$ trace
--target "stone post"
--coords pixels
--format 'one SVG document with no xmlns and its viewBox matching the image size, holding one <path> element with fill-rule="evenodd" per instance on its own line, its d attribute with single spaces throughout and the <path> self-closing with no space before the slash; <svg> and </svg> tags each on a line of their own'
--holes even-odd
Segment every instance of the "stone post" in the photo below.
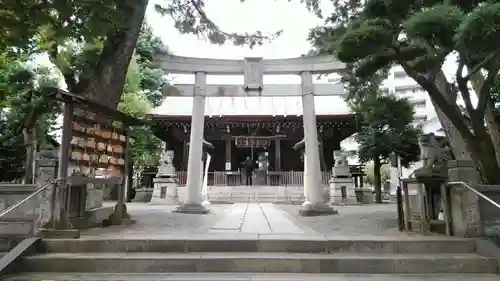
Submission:
<svg viewBox="0 0 500 281">
<path fill-rule="evenodd" d="M 319 206 L 324 204 L 322 188 L 321 187 L 321 182 L 320 163 L 317 135 L 317 130 L 314 100 L 314 92 L 312 77 L 312 73 L 308 72 L 301 73 L 302 98 L 303 110 L 303 122 L 304 130 L 305 148 L 306 152 L 304 161 L 307 166 L 307 178 L 305 178 L 307 189 L 307 200 L 304 204 L 305 209 L 314 209 L 316 204 Z"/>
<path fill-rule="evenodd" d="M 303 207 L 299 212 L 299 214 L 306 216 L 325 214 L 325 213 L 332 214 L 337 213 L 336 211 L 324 202 L 324 189 L 321 183 L 321 176 L 319 150 L 317 126 L 315 111 L 314 88 L 312 76 L 312 72 L 302 72 L 301 75 L 302 101 L 305 151 L 306 152 L 304 160 L 306 165 L 307 176 L 304 180 L 307 194 Z"/>
<path fill-rule="evenodd" d="M 36 161 L 36 170 L 37 174 L 36 181 L 37 189 L 41 188 L 50 183 L 57 178 L 58 157 L 56 151 L 52 150 L 43 150 L 38 153 L 38 158 Z M 49 228 L 51 224 L 51 218 L 54 213 L 55 201 L 56 192 L 53 184 L 44 190 L 40 195 L 40 206 L 38 211 L 38 217 L 37 228 Z"/>
<path fill-rule="evenodd" d="M 209 211 L 202 203 L 201 189 L 202 187 L 202 177 L 199 175 L 202 170 L 203 143 L 204 121 L 206 93 L 206 73 L 202 72 L 197 72 L 195 75 L 195 86 L 193 100 L 193 114 L 191 118 L 191 126 L 189 151 L 188 160 L 187 181 L 186 185 L 187 193 L 187 197 L 185 202 L 175 210 L 176 212 L 191 213 L 208 213 Z"/>
<path fill-rule="evenodd" d="M 449 199 L 452 229 L 453 236 L 468 237 L 478 237 L 483 235 L 481 224 L 479 197 L 478 196 L 463 186 L 458 185 L 449 187 L 450 196 Z M 474 184 L 478 182 L 477 172 L 473 162 L 465 160 L 448 161 L 448 181 L 451 182 L 461 181 L 470 184 Z"/>
</svg>

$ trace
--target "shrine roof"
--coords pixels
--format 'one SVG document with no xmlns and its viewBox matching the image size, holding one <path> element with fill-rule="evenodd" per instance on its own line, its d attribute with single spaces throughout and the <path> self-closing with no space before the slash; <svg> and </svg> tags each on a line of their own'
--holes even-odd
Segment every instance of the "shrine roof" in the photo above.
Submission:
<svg viewBox="0 0 500 281">
<path fill-rule="evenodd" d="M 278 97 L 207 97 L 205 109 L 205 116 L 298 116 L 302 115 L 302 99 L 300 96 Z M 152 117 L 171 116 L 192 116 L 192 97 L 166 97 L 161 105 L 151 110 L 150 114 Z M 315 96 L 315 111 L 316 115 L 349 115 L 353 114 L 344 100 L 342 96 Z"/>
</svg>

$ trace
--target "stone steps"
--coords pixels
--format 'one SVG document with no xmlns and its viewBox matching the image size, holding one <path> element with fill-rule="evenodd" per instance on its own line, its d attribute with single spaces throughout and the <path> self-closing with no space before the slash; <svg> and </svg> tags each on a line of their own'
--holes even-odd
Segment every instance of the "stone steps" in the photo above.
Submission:
<svg viewBox="0 0 500 281">
<path fill-rule="evenodd" d="M 200 252 L 277 252 L 300 253 L 334 253 L 338 252 L 349 253 L 469 253 L 476 253 L 476 241 L 472 239 L 443 239 L 439 237 L 419 238 L 420 239 L 369 238 L 336 237 L 328 238 L 322 236 L 300 235 L 253 235 L 237 237 L 226 235 L 204 235 L 189 237 L 176 237 L 165 239 L 98 239 L 91 238 L 71 239 L 45 239 L 39 244 L 38 253 L 170 253 L 175 252 L 179 253 Z"/>
<path fill-rule="evenodd" d="M 220 273 L 150 273 L 145 274 L 117 273 L 106 274 L 100 273 L 61 273 L 25 273 L 3 279 L 5 281 L 43 281 L 47 280 L 56 281 L 104 281 L 121 280 L 126 281 L 130 280 L 137 281 L 139 280 L 144 281 L 203 281 L 302 281 L 306 280 L 311 281 L 425 281 L 463 281 L 467 280 L 482 281 L 498 281 L 499 276 L 491 274 L 438 274 L 426 275 L 422 274 L 416 275 L 404 274 L 406 275 L 361 274 L 304 274 L 248 273 L 232 273 L 228 274 Z"/>
<path fill-rule="evenodd" d="M 397 254 L 323 253 L 319 254 L 293 253 L 248 253 L 242 252 L 234 253 L 218 253 L 60 253 L 42 254 L 24 258 L 21 267 L 26 272 L 99 272 L 103 273 L 124 272 L 137 273 L 160 272 L 252 272 L 261 273 L 265 272 L 284 273 L 338 273 L 389 274 L 394 273 L 399 274 L 462 273 L 496 273 L 498 265 L 497 260 L 481 257 L 475 254 Z"/>
<path fill-rule="evenodd" d="M 369 237 L 363 238 L 318 236 L 314 235 L 258 235 L 240 236 L 208 235 L 165 238 L 123 239 L 86 238 L 80 239 L 45 239 L 37 246 L 37 254 L 22 258 L 19 265 L 24 271 L 33 274 L 9 280 L 57 280 L 51 277 L 36 279 L 37 274 L 45 272 L 63 276 L 72 273 L 128 273 L 132 274 L 161 273 L 174 277 L 165 280 L 198 280 L 175 274 L 185 273 L 194 274 L 238 274 L 244 278 L 231 280 L 251 280 L 255 274 L 285 273 L 335 274 L 327 276 L 333 280 L 340 276 L 346 281 L 345 276 L 336 274 L 360 274 L 368 276 L 374 274 L 457 274 L 494 274 L 498 272 L 498 260 L 480 256 L 476 252 L 476 241 L 471 239 L 457 239 L 438 237 L 400 238 Z M 69 278 L 64 280 L 90 280 L 84 278 Z M 479 281 L 475 277 L 468 280 Z M 119 278 L 110 280 L 130 280 Z M 164 281 L 166 275 L 161 275 Z"/>
</svg>

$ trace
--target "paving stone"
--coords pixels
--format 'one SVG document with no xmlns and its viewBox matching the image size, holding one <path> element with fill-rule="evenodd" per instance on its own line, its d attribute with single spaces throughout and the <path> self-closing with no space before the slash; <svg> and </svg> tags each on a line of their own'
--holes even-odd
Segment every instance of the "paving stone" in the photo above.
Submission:
<svg viewBox="0 0 500 281">
<path fill-rule="evenodd" d="M 194 233 L 207 233 L 206 229 L 222 218 L 227 208 L 231 206 L 226 204 L 222 205 L 212 205 L 210 209 L 210 213 L 205 215 L 174 213 L 171 211 L 177 206 L 163 205 L 152 205 L 145 203 L 135 202 L 137 203 L 127 203 L 127 209 L 129 213 L 138 223 L 128 226 L 114 226 L 102 228 L 96 228 L 82 231 L 81 237 L 133 238 L 156 237 L 156 238 L 177 235 L 184 235 Z"/>
<path fill-rule="evenodd" d="M 274 206 L 286 212 L 293 220 L 295 224 L 302 228 L 307 227 L 319 233 L 327 235 L 348 236 L 407 236 L 412 234 L 402 233 L 397 230 L 397 215 L 396 204 L 378 204 L 354 206 L 337 206 L 334 208 L 338 211 L 338 215 L 330 215 L 310 217 L 299 216 L 298 213 L 301 208 L 301 205 L 295 205 L 275 204 Z"/>
<path fill-rule="evenodd" d="M 276 208 L 272 203 L 235 203 L 232 207 L 227 209 L 225 216 L 213 225 L 208 231 L 210 233 L 236 233 L 237 230 L 242 233 L 256 233 L 264 235 L 274 233 L 300 233 L 311 232 L 309 229 L 303 230 L 290 219 L 283 210 Z"/>
</svg>

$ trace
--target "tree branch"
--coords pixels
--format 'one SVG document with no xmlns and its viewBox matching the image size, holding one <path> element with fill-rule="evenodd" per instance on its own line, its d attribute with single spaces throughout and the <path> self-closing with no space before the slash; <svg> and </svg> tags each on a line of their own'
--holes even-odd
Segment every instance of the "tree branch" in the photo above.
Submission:
<svg viewBox="0 0 500 281">
<path fill-rule="evenodd" d="M 472 104 L 471 99 L 470 92 L 469 92 L 467 84 L 468 80 L 464 78 L 462 74 L 465 67 L 465 59 L 461 56 L 460 56 L 458 65 L 455 76 L 456 78 L 457 84 L 462 96 L 463 100 L 464 100 L 466 109 L 468 113 L 471 117 L 475 115 L 475 110 Z"/>
<path fill-rule="evenodd" d="M 407 74 L 420 84 L 428 93 L 430 97 L 439 107 L 452 123 L 453 125 L 460 133 L 464 138 L 470 140 L 474 138 L 473 133 L 469 129 L 469 128 L 466 124 L 464 119 L 458 108 L 455 104 L 450 103 L 444 96 L 437 88 L 434 81 L 431 81 L 425 77 L 419 74 L 410 67 L 407 63 L 403 61 L 399 61 L 399 62 Z"/>
<path fill-rule="evenodd" d="M 468 74 L 463 78 L 467 80 L 468 80 L 477 72 L 481 70 L 481 68 L 485 67 L 488 63 L 493 61 L 500 53 L 500 51 L 498 51 L 486 57 L 484 60 L 477 64 L 471 69 L 469 69 Z"/>
<path fill-rule="evenodd" d="M 487 104 L 490 99 L 490 88 L 492 87 L 494 80 L 500 69 L 499 64 L 500 63 L 493 63 L 488 69 L 488 73 L 482 84 L 481 83 L 480 91 L 478 99 L 477 110 L 478 117 L 484 118 L 486 107 Z"/>
<path fill-rule="evenodd" d="M 197 0 L 190 0 L 188 1 L 192 4 L 196 11 L 200 16 L 200 22 L 204 23 L 212 29 L 225 36 L 229 38 L 245 37 L 249 37 L 253 40 L 270 40 L 274 39 L 277 35 L 281 34 L 282 30 L 275 33 L 277 34 L 273 36 L 266 36 L 262 35 L 254 34 L 247 36 L 232 34 L 224 31 L 216 24 L 209 18 Z"/>
</svg>

